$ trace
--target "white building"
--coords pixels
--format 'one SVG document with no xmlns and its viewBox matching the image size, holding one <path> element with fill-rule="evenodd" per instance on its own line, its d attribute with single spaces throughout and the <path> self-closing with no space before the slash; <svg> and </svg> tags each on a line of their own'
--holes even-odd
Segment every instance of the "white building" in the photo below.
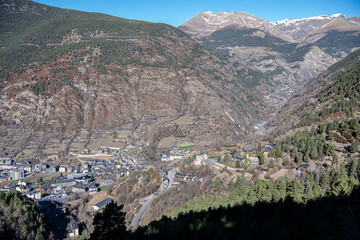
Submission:
<svg viewBox="0 0 360 240">
<path fill-rule="evenodd" d="M 163 154 L 161 158 L 161 161 L 167 162 L 171 161 L 169 157 L 168 158 L 166 154 Z"/>
<path fill-rule="evenodd" d="M 170 157 L 170 161 L 173 161 L 177 159 L 181 159 L 184 157 L 182 155 L 177 154 L 173 155 L 170 155 L 169 159 Z"/>
<path fill-rule="evenodd" d="M 203 161 L 203 160 L 207 159 L 207 154 L 205 153 L 199 153 L 201 154 L 197 154 L 196 157 L 196 158 L 193 163 L 195 165 L 201 165 Z"/>
<path fill-rule="evenodd" d="M 61 172 L 65 173 L 67 170 L 66 166 L 60 166 L 59 168 L 59 172 Z"/>
</svg>

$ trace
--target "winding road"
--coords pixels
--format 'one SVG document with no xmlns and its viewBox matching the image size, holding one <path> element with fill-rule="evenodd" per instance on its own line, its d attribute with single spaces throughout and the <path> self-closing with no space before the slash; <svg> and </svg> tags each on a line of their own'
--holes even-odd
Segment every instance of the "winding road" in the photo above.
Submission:
<svg viewBox="0 0 360 240">
<path fill-rule="evenodd" d="M 153 200 L 157 199 L 158 198 L 167 192 L 172 186 L 174 182 L 174 176 L 177 170 L 176 167 L 168 172 L 169 183 L 166 189 L 165 189 L 160 193 L 156 193 L 149 196 L 144 199 L 144 203 L 137 215 L 135 216 L 130 225 L 131 230 L 132 229 L 136 229 L 141 223 L 141 222 L 150 206 Z"/>
</svg>

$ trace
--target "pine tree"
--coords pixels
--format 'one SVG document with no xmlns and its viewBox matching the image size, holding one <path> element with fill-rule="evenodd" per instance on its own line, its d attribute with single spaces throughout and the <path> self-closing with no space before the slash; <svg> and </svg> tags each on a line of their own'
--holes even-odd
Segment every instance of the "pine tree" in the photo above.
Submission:
<svg viewBox="0 0 360 240">
<path fill-rule="evenodd" d="M 317 147 L 314 145 L 312 147 L 311 145 L 310 158 L 312 159 L 316 159 L 318 155 Z"/>
<path fill-rule="evenodd" d="M 339 161 L 339 157 L 338 159 L 337 153 L 336 155 L 334 152 L 332 162 L 334 166 L 338 165 Z"/>
<path fill-rule="evenodd" d="M 284 201 L 286 197 L 287 192 L 286 183 L 286 179 L 285 177 L 281 177 L 275 181 L 275 191 L 273 197 L 273 198 L 275 202 Z"/>
<path fill-rule="evenodd" d="M 320 176 L 320 187 L 326 192 L 329 188 L 329 175 L 328 175 L 326 170 L 324 168 L 322 171 L 321 169 Z"/>
<path fill-rule="evenodd" d="M 358 140 L 356 139 L 351 145 L 349 149 L 350 153 L 354 153 L 358 151 L 360 144 Z"/>
<path fill-rule="evenodd" d="M 265 160 L 264 152 L 259 152 L 257 156 L 259 159 L 259 164 L 262 164 L 260 165 L 264 164 L 264 158 Z"/>
<path fill-rule="evenodd" d="M 293 182 L 293 188 L 292 197 L 294 201 L 294 202 L 298 203 L 302 203 L 303 201 L 302 197 L 303 197 L 304 190 L 305 188 L 303 183 L 299 178 L 295 178 Z"/>
<path fill-rule="evenodd" d="M 347 166 L 348 170 L 348 176 L 356 176 L 357 178 L 357 170 L 359 161 L 352 158 L 352 160 L 351 158 Z"/>
<path fill-rule="evenodd" d="M 353 188 L 353 184 L 350 183 L 352 182 L 347 179 L 342 178 L 334 182 L 333 183 L 331 189 L 331 194 L 335 196 L 343 196 L 348 194 L 351 193 L 351 192 Z"/>
<path fill-rule="evenodd" d="M 97 212 L 94 218 L 93 222 L 94 230 L 90 236 L 90 240 L 95 239 L 129 239 L 130 233 L 126 230 L 125 219 L 125 213 L 121 210 L 123 210 L 123 205 L 118 205 L 112 201 L 102 210 L 104 211 Z"/>
<path fill-rule="evenodd" d="M 305 182 L 304 187 L 305 185 L 304 195 L 303 193 L 303 198 L 305 202 L 305 203 L 310 200 L 314 198 L 314 193 L 313 189 L 314 185 L 314 182 L 308 179 Z"/>
<path fill-rule="evenodd" d="M 289 159 L 287 158 L 285 158 L 283 162 L 283 166 L 288 166 L 290 163 Z"/>
<path fill-rule="evenodd" d="M 275 154 L 276 158 L 281 158 L 283 154 L 283 153 L 280 147 L 277 149 L 276 150 Z"/>
<path fill-rule="evenodd" d="M 217 191 L 220 189 L 222 182 L 220 178 L 218 176 L 215 180 L 213 188 L 216 192 Z"/>
</svg>

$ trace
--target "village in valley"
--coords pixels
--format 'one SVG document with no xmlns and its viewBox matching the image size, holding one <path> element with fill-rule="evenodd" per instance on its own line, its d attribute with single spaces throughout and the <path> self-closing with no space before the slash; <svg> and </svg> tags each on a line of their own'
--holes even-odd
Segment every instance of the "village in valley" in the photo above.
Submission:
<svg viewBox="0 0 360 240">
<path fill-rule="evenodd" d="M 51 162 L 43 162 L 34 164 L 29 162 L 14 161 L 11 157 L 5 156 L 0 158 L 0 191 L 4 192 L 17 191 L 32 199 L 41 207 L 46 207 L 51 203 L 56 206 L 56 216 L 62 214 L 66 223 L 67 237 L 77 237 L 81 232 L 76 215 L 70 214 L 72 204 L 86 194 L 86 206 L 85 211 L 91 216 L 110 202 L 117 200 L 114 193 L 118 190 L 129 177 L 136 177 L 136 182 L 147 184 L 150 178 L 155 179 L 156 187 L 150 190 L 148 196 L 141 196 L 133 210 L 133 220 L 130 227 L 134 229 L 141 224 L 147 211 L 151 205 L 151 201 L 161 197 L 168 189 L 194 182 L 202 182 L 205 177 L 195 169 L 207 167 L 211 171 L 207 174 L 214 180 L 218 177 L 224 184 L 239 177 L 244 177 L 249 183 L 257 180 L 274 181 L 281 177 L 293 178 L 309 170 L 315 171 L 325 167 L 321 165 L 315 165 L 311 160 L 305 163 L 299 164 L 289 162 L 290 156 L 282 154 L 278 156 L 276 152 L 278 145 L 271 142 L 262 141 L 251 144 L 217 147 L 206 150 L 193 144 L 188 144 L 180 146 L 174 146 L 159 153 L 152 162 L 139 158 L 136 147 L 132 145 L 123 149 L 111 147 L 100 147 L 96 153 L 86 148 L 79 154 L 72 153 L 73 157 L 77 158 L 81 164 L 75 165 L 55 164 Z M 346 156 L 343 152 L 345 146 L 338 146 L 334 143 L 337 153 L 341 158 Z M 147 204 L 146 208 L 139 211 L 139 206 Z"/>
</svg>

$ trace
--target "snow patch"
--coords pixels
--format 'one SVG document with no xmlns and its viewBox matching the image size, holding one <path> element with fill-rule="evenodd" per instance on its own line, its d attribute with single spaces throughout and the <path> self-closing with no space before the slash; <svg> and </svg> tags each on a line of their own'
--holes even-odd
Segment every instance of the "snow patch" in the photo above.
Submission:
<svg viewBox="0 0 360 240">
<path fill-rule="evenodd" d="M 318 16 L 305 18 L 295 19 L 291 19 L 291 18 L 279 21 L 274 22 L 270 22 L 276 26 L 277 25 L 287 25 L 285 26 L 295 25 L 299 23 L 306 22 L 312 20 L 329 20 L 339 18 L 347 18 L 345 14 L 339 13 L 338 14 L 334 14 Z"/>
</svg>

